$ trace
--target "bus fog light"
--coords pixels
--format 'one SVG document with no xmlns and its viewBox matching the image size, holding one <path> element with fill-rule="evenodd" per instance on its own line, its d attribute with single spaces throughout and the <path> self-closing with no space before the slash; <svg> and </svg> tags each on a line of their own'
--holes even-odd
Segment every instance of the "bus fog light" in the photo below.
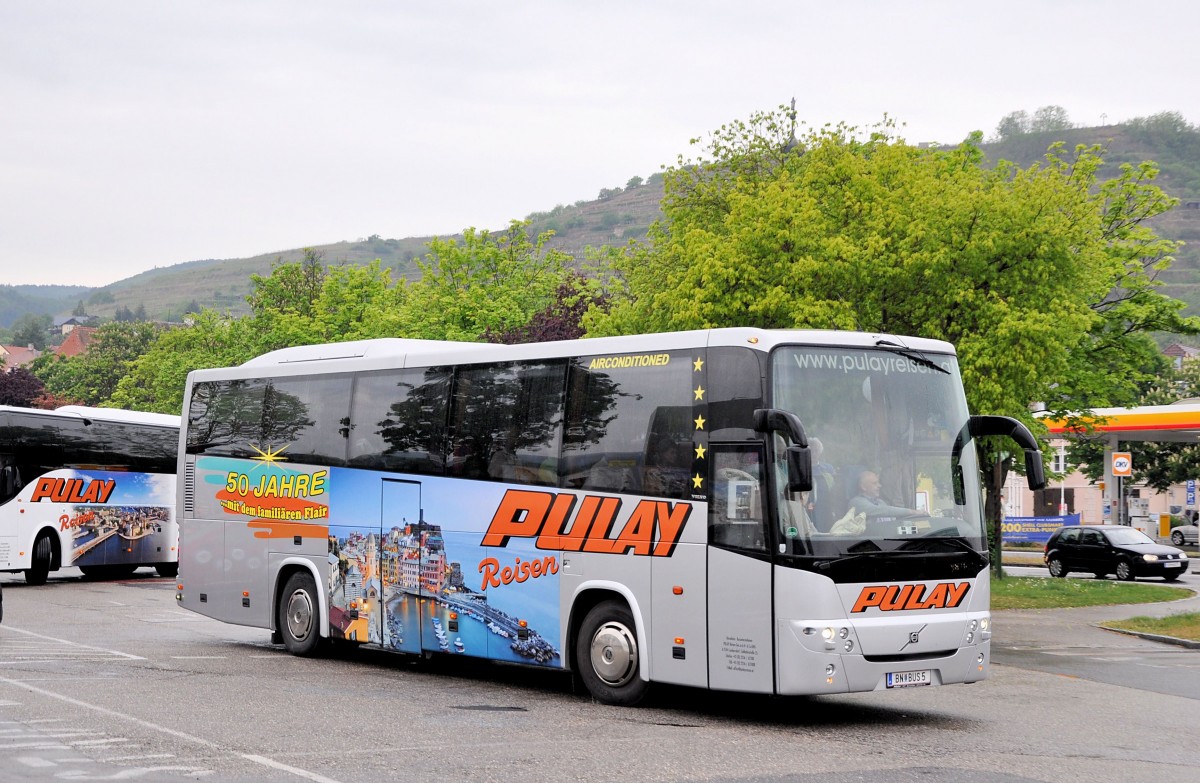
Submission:
<svg viewBox="0 0 1200 783">
<path fill-rule="evenodd" d="M 853 640 L 847 639 L 844 644 L 844 648 L 845 652 L 849 653 L 849 652 L 853 651 L 855 645 Z"/>
<path fill-rule="evenodd" d="M 833 664 L 828 664 L 825 668 L 825 673 L 827 677 L 832 677 L 836 671 L 836 666 Z"/>
<path fill-rule="evenodd" d="M 966 644 L 972 644 L 974 639 L 974 633 L 969 631 L 966 635 Z"/>
<path fill-rule="evenodd" d="M 984 654 L 980 653 L 977 657 L 977 663 L 981 666 L 984 662 L 985 658 Z"/>
<path fill-rule="evenodd" d="M 973 619 L 969 624 L 968 629 L 970 632 L 974 632 L 978 626 L 978 621 Z"/>
<path fill-rule="evenodd" d="M 849 628 L 844 627 L 839 630 L 839 634 L 840 638 L 845 639 L 849 636 Z"/>
</svg>

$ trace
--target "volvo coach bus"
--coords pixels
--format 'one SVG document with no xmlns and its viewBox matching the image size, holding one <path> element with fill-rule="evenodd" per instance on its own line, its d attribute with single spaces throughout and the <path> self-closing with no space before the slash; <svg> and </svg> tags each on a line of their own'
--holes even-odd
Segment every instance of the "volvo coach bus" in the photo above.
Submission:
<svg viewBox="0 0 1200 783">
<path fill-rule="evenodd" d="M 92 578 L 125 576 L 142 566 L 152 566 L 163 576 L 176 576 L 178 531 L 175 522 L 175 474 L 179 444 L 179 416 L 68 405 L 52 410 L 0 406 L 0 571 L 23 571 L 28 584 L 44 585 L 50 572 L 73 565 Z"/>
<path fill-rule="evenodd" d="M 864 333 L 736 328 L 509 346 L 387 339 L 281 349 L 236 367 L 193 371 L 186 386 L 179 472 L 180 572 L 177 603 L 226 622 L 267 629 L 293 653 L 307 656 L 332 639 L 417 655 L 465 656 L 569 671 L 600 702 L 623 705 L 638 703 L 652 682 L 766 694 L 820 694 L 971 682 L 986 678 L 990 661 L 989 566 L 975 438 L 1008 434 L 1023 448 L 1032 484 L 1042 483 L 1040 451 L 1030 431 L 1013 419 L 969 415 L 954 350 L 947 342 Z"/>
</svg>

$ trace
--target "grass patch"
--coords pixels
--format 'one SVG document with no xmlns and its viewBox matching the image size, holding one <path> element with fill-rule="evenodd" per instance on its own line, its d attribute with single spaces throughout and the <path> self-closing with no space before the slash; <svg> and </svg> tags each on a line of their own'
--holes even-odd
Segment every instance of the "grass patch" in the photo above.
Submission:
<svg viewBox="0 0 1200 783">
<path fill-rule="evenodd" d="M 1131 631 L 1172 637 L 1200 642 L 1200 612 L 1190 612 L 1177 614 L 1159 618 L 1141 616 L 1120 620 L 1104 621 L 1106 627 L 1116 628 Z"/>
<path fill-rule="evenodd" d="M 999 580 L 991 578 L 991 606 L 992 610 L 1015 609 L 1044 609 L 1162 602 L 1188 597 L 1194 593 L 1185 588 L 1101 580 L 1051 578 L 1047 577 L 1019 577 L 1009 576 Z"/>
</svg>

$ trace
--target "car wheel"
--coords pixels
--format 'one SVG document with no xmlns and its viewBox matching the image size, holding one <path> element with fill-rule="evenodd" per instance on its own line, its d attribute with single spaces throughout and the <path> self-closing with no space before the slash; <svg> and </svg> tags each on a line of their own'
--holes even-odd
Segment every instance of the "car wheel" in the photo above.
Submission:
<svg viewBox="0 0 1200 783">
<path fill-rule="evenodd" d="M 1133 581 L 1135 577 L 1131 563 L 1126 559 L 1122 559 L 1117 563 L 1116 570 L 1116 575 L 1119 580 L 1126 581 Z"/>
<path fill-rule="evenodd" d="M 1066 577 L 1069 572 L 1062 560 L 1057 556 L 1051 556 L 1047 562 L 1048 570 L 1051 576 L 1061 578 Z"/>
<path fill-rule="evenodd" d="M 1174 582 L 1180 577 L 1179 573 L 1164 574 L 1164 581 L 1169 582 Z"/>
<path fill-rule="evenodd" d="M 1171 539 L 1172 543 L 1177 546 L 1182 546 L 1184 543 L 1184 537 L 1182 531 L 1177 530 L 1172 532 Z"/>
</svg>

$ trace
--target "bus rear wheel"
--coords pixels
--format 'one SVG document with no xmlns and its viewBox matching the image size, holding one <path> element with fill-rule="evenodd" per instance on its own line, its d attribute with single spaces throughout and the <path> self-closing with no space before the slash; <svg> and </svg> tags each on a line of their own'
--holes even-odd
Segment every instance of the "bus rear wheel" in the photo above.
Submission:
<svg viewBox="0 0 1200 783">
<path fill-rule="evenodd" d="M 311 656 L 316 654 L 320 640 L 319 601 L 317 595 L 315 582 L 308 572 L 298 571 L 288 578 L 278 606 L 277 624 L 285 647 L 291 654 L 299 656 Z"/>
<path fill-rule="evenodd" d="M 624 603 L 616 601 L 604 601 L 589 611 L 580 627 L 575 646 L 575 664 L 577 672 L 590 694 L 601 703 L 618 706 L 633 706 L 644 698 L 648 690 L 648 683 L 640 678 L 639 653 L 634 620 L 631 612 Z"/>
<path fill-rule="evenodd" d="M 155 568 L 156 573 L 161 577 L 168 578 L 175 578 L 178 574 L 178 562 L 173 562 L 171 563 L 161 563 L 156 565 Z"/>
<path fill-rule="evenodd" d="M 47 581 L 53 555 L 53 545 L 50 538 L 46 533 L 41 533 L 36 539 L 32 550 L 31 567 L 25 571 L 26 582 L 30 585 L 44 585 Z"/>
</svg>

